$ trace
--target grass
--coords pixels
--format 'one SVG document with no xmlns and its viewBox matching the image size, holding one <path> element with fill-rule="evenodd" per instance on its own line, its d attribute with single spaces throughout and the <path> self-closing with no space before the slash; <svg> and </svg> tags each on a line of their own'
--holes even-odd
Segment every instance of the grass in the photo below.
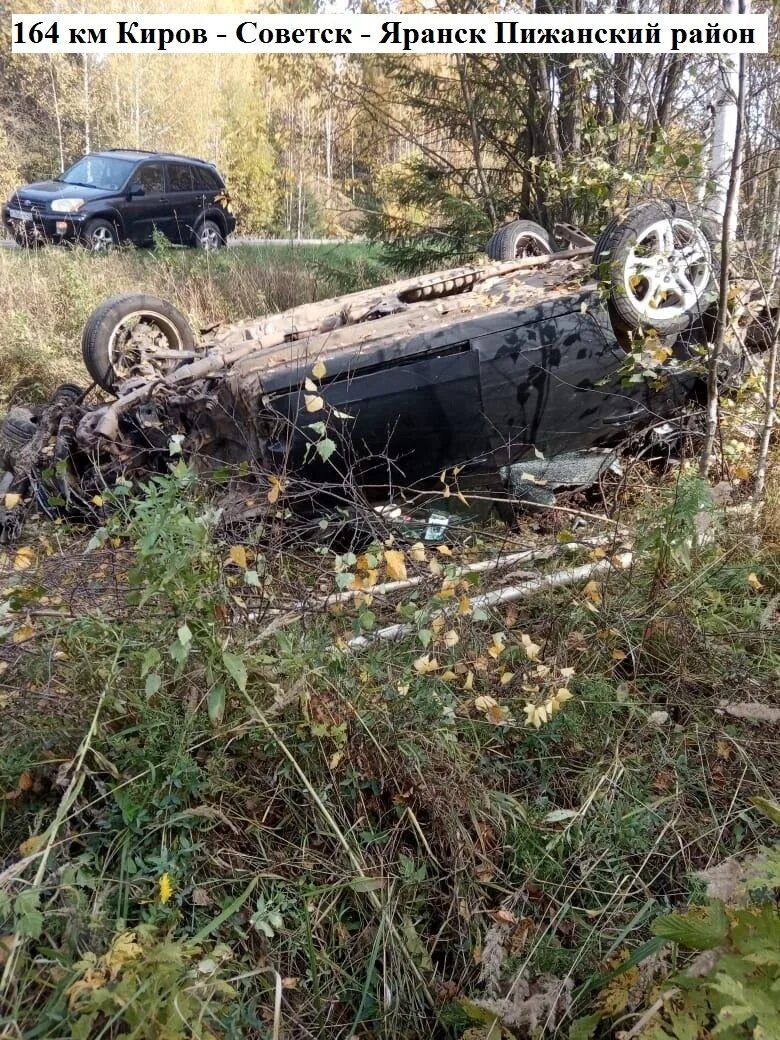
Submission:
<svg viewBox="0 0 780 1040">
<path fill-rule="evenodd" d="M 18 398 L 42 398 L 63 381 L 86 381 L 80 354 L 80 335 L 87 316 L 106 298 L 122 293 L 145 292 L 165 297 L 183 311 L 195 328 L 208 328 L 216 323 L 251 317 L 386 281 L 392 276 L 374 248 L 361 244 L 311 246 L 238 246 L 212 254 L 169 248 L 151 250 L 126 248 L 108 256 L 94 256 L 81 250 L 50 248 L 39 251 L 0 250 L 0 404 Z"/>
<path fill-rule="evenodd" d="M 644 515 L 643 561 L 591 588 L 561 589 L 482 616 L 469 607 L 480 585 L 447 583 L 448 567 L 486 553 L 485 532 L 474 531 L 447 556 L 428 546 L 423 560 L 398 542 L 408 568 L 428 575 L 420 591 L 386 602 L 358 597 L 337 613 L 310 610 L 302 622 L 262 636 L 272 609 L 338 588 L 338 570 L 383 577 L 391 563 L 381 542 L 360 557 L 323 551 L 267 554 L 256 532 L 222 527 L 206 491 L 180 463 L 132 502 L 121 496 L 104 532 L 93 539 L 48 524 L 30 535 L 28 552 L 9 554 L 3 579 L 9 640 L 2 652 L 1 854 L 7 867 L 0 897 L 4 951 L 5 1032 L 26 1037 L 270 1037 L 275 1036 L 498 1037 L 497 1011 L 515 1023 L 505 1036 L 567 1036 L 574 1018 L 603 1015 L 600 1036 L 611 1036 L 617 1018 L 635 1021 L 669 967 L 669 958 L 608 982 L 612 968 L 644 950 L 654 918 L 704 896 L 697 872 L 731 856 L 746 857 L 773 839 L 772 828 L 752 800 L 778 791 L 775 729 L 720 713 L 722 702 L 777 703 L 780 645 L 772 618 L 780 591 L 780 569 L 771 529 L 748 549 L 743 530 L 723 529 L 716 543 L 682 560 L 701 490 L 667 481 Z M 414 624 L 409 639 L 348 652 L 343 640 L 400 616 Z M 525 725 L 524 704 L 541 702 L 564 683 L 574 696 L 539 730 Z M 527 1005 L 505 995 L 543 992 L 554 989 L 532 1026 Z M 453 620 L 439 628 L 430 612 L 459 601 Z"/>
<path fill-rule="evenodd" d="M 715 541 L 697 544 L 697 516 L 710 510 L 708 489 L 686 473 L 640 482 L 638 470 L 614 498 L 620 521 L 635 531 L 636 563 L 588 586 L 557 589 L 487 613 L 471 606 L 490 578 L 454 579 L 454 566 L 540 541 L 528 525 L 512 533 L 465 522 L 442 548 L 379 540 L 359 554 L 290 541 L 291 517 L 282 513 L 266 527 L 231 526 L 220 513 L 220 489 L 202 485 L 181 461 L 132 495 L 116 487 L 98 532 L 41 520 L 0 557 L 0 1037 L 163 1040 L 182 1037 L 276 1040 L 277 1036 L 457 1040 L 611 1037 L 635 1027 L 687 958 L 682 910 L 708 901 L 700 872 L 731 858 L 744 863 L 778 838 L 765 809 L 780 787 L 774 724 L 732 717 L 727 704 L 777 706 L 780 674 L 777 458 L 761 528 L 715 513 Z M 85 315 L 108 294 L 141 289 L 168 297 L 200 326 L 384 281 L 390 275 L 371 249 L 341 247 L 239 247 L 214 256 L 170 250 L 120 252 L 107 258 L 55 249 L 33 254 L 0 251 L 0 359 L 5 396 L 23 379 L 40 395 L 64 378 L 81 378 L 77 342 Z M 745 909 L 729 909 L 727 970 L 739 986 L 743 1022 L 725 1036 L 746 1040 L 765 1011 L 776 942 L 776 873 Z M 639 1035 L 657 1040 L 709 1034 L 725 1000 L 688 986 L 688 1003 L 670 1000 Z M 412 625 L 407 638 L 352 651 L 346 641 L 399 619 Z M 372 583 L 398 574 L 395 552 L 421 585 L 385 599 L 372 593 Z M 562 688 L 572 695 L 538 729 L 526 723 L 527 707 L 548 704 Z M 364 590 L 336 609 L 318 609 L 315 602 L 357 580 Z M 596 562 L 615 546 L 574 552 L 571 563 Z M 273 627 L 300 600 L 309 606 L 295 623 Z M 565 542 L 570 514 L 550 525 Z M 769 966 L 748 960 L 768 949 Z M 443 625 L 435 611 L 456 606 Z"/>
</svg>

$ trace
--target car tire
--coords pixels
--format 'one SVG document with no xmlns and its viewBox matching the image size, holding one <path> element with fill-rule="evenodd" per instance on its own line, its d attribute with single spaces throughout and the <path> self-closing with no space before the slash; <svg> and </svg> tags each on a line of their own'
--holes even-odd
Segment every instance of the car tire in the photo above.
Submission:
<svg viewBox="0 0 780 1040">
<path fill-rule="evenodd" d="M 615 215 L 604 227 L 596 241 L 592 256 L 592 262 L 599 270 L 607 254 L 609 242 L 616 227 L 620 224 L 621 218 Z"/>
<path fill-rule="evenodd" d="M 681 332 L 709 308 L 717 297 L 719 274 L 719 251 L 715 231 L 681 202 L 653 200 L 631 210 L 625 219 L 604 230 L 594 250 L 594 258 L 600 254 L 599 277 L 609 296 L 609 310 L 616 332 L 634 332 L 644 329 L 667 335 Z"/>
<path fill-rule="evenodd" d="M 115 225 L 107 220 L 101 218 L 97 218 L 87 222 L 83 228 L 82 241 L 91 252 L 106 252 L 112 250 L 118 245 L 119 239 Z"/>
<path fill-rule="evenodd" d="M 202 249 L 208 251 L 225 247 L 226 243 L 225 237 L 221 227 L 216 221 L 206 219 L 198 224 L 194 232 L 194 240 L 196 248 Z"/>
<path fill-rule="evenodd" d="M 551 235 L 538 223 L 528 220 L 515 220 L 501 228 L 490 238 L 486 247 L 487 254 L 490 259 L 501 261 L 520 259 L 525 257 L 550 255 L 557 250 Z"/>
<path fill-rule="evenodd" d="M 8 415 L 0 428 L 0 438 L 6 447 L 14 449 L 22 448 L 28 444 L 36 434 L 38 427 L 25 411 L 20 409 L 17 414 Z"/>
<path fill-rule="evenodd" d="M 194 334 L 185 317 L 170 303 L 157 297 L 145 294 L 135 294 L 111 298 L 98 307 L 87 320 L 82 335 L 82 354 L 85 365 L 92 379 L 104 390 L 114 392 L 121 381 L 137 373 L 145 378 L 163 377 L 179 366 L 175 359 L 154 360 L 149 354 L 146 345 L 134 346 L 132 342 L 133 329 L 141 325 L 150 326 L 161 334 L 163 342 L 156 345 L 168 351 L 192 352 L 195 348 Z M 136 325 L 123 330 L 123 326 L 137 318 Z M 120 334 L 124 340 L 121 348 L 116 345 Z"/>
<path fill-rule="evenodd" d="M 76 384 L 69 383 L 65 383 L 60 385 L 56 388 L 51 396 L 51 403 L 56 404 L 69 405 L 78 403 L 86 393 L 86 389 Z"/>
</svg>

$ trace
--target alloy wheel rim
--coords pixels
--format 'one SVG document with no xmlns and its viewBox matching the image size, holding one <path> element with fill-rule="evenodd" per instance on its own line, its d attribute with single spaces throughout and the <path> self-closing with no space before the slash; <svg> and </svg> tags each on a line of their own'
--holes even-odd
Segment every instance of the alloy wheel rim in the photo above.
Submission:
<svg viewBox="0 0 780 1040">
<path fill-rule="evenodd" d="M 113 236 L 109 228 L 105 227 L 99 227 L 93 231 L 90 239 L 93 250 L 98 251 L 103 251 L 109 249 L 113 246 L 114 242 Z"/>
<path fill-rule="evenodd" d="M 641 316 L 650 319 L 656 318 L 675 319 L 688 314 L 695 310 L 712 277 L 712 257 L 709 244 L 703 232 L 689 220 L 671 217 L 657 221 L 643 230 L 630 250 L 624 265 L 623 287 L 627 297 Z"/>
<path fill-rule="evenodd" d="M 205 249 L 214 249 L 218 247 L 219 241 L 219 236 L 217 230 L 213 227 L 204 227 L 201 232 L 200 238 L 201 246 Z"/>
</svg>

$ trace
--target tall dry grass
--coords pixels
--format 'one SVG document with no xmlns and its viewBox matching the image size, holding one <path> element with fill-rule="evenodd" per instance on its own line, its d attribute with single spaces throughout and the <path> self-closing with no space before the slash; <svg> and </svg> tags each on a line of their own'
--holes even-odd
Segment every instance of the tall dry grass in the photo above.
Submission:
<svg viewBox="0 0 780 1040">
<path fill-rule="evenodd" d="M 184 312 L 195 328 L 206 328 L 219 322 L 236 320 L 274 311 L 381 281 L 388 273 L 362 246 L 316 247 L 241 247 L 210 254 L 167 248 L 150 250 L 122 249 L 108 256 L 94 256 L 80 249 L 49 248 L 37 251 L 0 249 L 0 404 L 19 399 L 32 400 L 43 398 L 62 381 L 86 382 L 86 375 L 81 361 L 80 336 L 89 313 L 107 297 L 123 293 L 148 292 L 167 299 Z"/>
</svg>

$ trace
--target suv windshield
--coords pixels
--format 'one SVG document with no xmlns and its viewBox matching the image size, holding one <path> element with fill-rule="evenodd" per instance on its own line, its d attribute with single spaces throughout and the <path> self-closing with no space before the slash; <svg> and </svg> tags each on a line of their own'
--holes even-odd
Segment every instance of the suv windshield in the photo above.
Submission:
<svg viewBox="0 0 780 1040">
<path fill-rule="evenodd" d="M 88 155 L 77 162 L 57 179 L 69 184 L 93 187 L 106 190 L 117 190 L 125 184 L 136 161 L 94 155 Z"/>
</svg>

